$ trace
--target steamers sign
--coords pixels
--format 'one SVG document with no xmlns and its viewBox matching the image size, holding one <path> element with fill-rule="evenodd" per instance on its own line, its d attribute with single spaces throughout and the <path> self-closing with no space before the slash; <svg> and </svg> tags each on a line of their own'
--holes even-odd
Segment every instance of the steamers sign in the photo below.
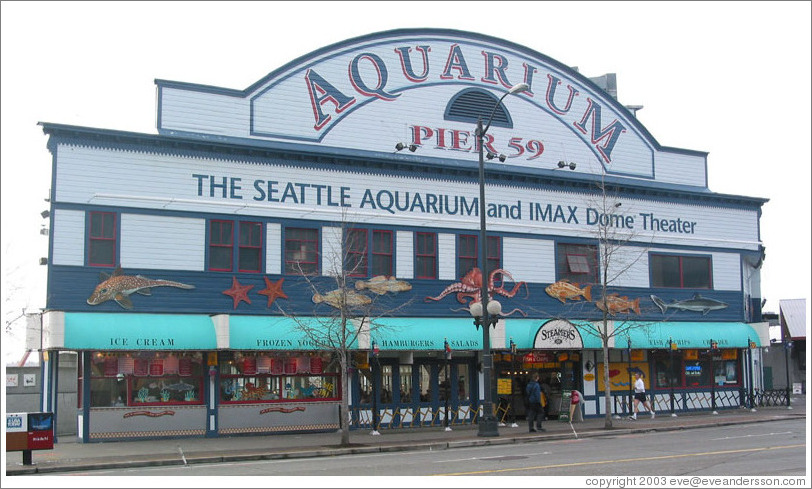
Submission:
<svg viewBox="0 0 812 489">
<path fill-rule="evenodd" d="M 535 336 L 533 347 L 535 349 L 583 349 L 583 342 L 580 333 L 572 323 L 564 320 L 550 320 L 541 326 Z"/>
</svg>

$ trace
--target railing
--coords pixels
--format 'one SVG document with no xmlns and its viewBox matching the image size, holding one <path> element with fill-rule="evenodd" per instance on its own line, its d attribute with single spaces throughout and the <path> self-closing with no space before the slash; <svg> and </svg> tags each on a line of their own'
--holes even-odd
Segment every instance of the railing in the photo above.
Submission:
<svg viewBox="0 0 812 489">
<path fill-rule="evenodd" d="M 754 389 L 753 396 L 752 405 L 761 407 L 778 406 L 784 406 L 788 405 L 787 395 L 789 390 L 783 389 L 764 390 Z"/>
<path fill-rule="evenodd" d="M 445 425 L 445 406 L 426 406 L 398 405 L 379 408 L 378 425 L 375 430 L 415 427 L 440 426 Z M 468 405 L 449 406 L 448 413 L 448 426 L 471 424 L 476 423 L 479 413 L 475 407 Z M 371 407 L 363 406 L 350 407 L 350 429 L 363 429 L 372 428 L 373 419 Z"/>
</svg>

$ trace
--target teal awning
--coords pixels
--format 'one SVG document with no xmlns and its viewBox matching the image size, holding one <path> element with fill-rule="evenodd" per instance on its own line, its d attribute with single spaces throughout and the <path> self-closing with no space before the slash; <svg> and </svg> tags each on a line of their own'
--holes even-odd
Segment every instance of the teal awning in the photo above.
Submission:
<svg viewBox="0 0 812 489">
<path fill-rule="evenodd" d="M 370 342 L 375 339 L 380 350 L 396 350 L 405 351 L 428 350 L 444 350 L 444 343 L 447 338 L 451 350 L 482 350 L 482 329 L 476 329 L 471 318 L 379 318 L 374 320 L 370 332 Z"/>
<path fill-rule="evenodd" d="M 717 343 L 718 348 L 745 348 L 749 346 L 748 341 L 754 342 L 756 347 L 762 346 L 759 336 L 755 329 L 746 323 L 738 322 L 661 322 L 657 323 L 635 322 L 623 323 L 623 328 L 630 326 L 627 332 L 621 332 L 614 338 L 615 348 L 627 348 L 627 338 L 631 338 L 632 348 L 649 349 L 669 349 L 669 338 L 674 341 L 679 349 L 696 349 L 709 348 L 711 339 Z"/>
<path fill-rule="evenodd" d="M 210 316 L 206 315 L 110 313 L 77 313 L 65 312 L 64 317 L 64 345 L 65 349 L 86 350 L 213 350 L 217 348 L 215 328 Z"/>
<path fill-rule="evenodd" d="M 267 317 L 251 316 L 229 316 L 229 344 L 231 349 L 238 350 L 315 350 L 322 349 L 314 340 L 339 331 L 341 326 L 337 318 L 302 317 L 295 319 L 282 316 Z M 348 345 L 352 349 L 356 349 L 357 340 Z M 347 327 L 354 328 L 354 322 Z M 334 340 L 331 344 L 340 344 Z"/>
</svg>

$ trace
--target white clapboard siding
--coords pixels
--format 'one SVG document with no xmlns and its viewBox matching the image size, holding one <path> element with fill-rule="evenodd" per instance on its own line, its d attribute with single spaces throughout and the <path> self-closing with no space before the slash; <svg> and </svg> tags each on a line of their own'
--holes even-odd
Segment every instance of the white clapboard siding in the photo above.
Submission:
<svg viewBox="0 0 812 489">
<path fill-rule="evenodd" d="M 618 246 L 616 245 L 611 247 L 609 251 L 611 255 L 608 259 L 607 279 L 611 287 L 639 287 L 643 284 L 649 284 L 649 270 L 648 249 L 644 247 L 626 246 Z M 600 251 L 598 259 L 602 261 L 601 257 L 603 250 Z M 600 280 L 603 280 L 601 273 Z"/>
<path fill-rule="evenodd" d="M 414 233 L 409 231 L 397 231 L 396 236 L 396 268 L 395 276 L 400 279 L 414 279 Z"/>
<path fill-rule="evenodd" d="M 242 216 L 320 220 L 336 223 L 348 209 L 356 222 L 373 222 L 382 226 L 419 226 L 450 229 L 469 229 L 479 224 L 476 210 L 471 206 L 478 198 L 478 185 L 472 182 L 457 182 L 393 174 L 364 174 L 348 171 L 249 163 L 236 160 L 220 160 L 60 145 L 57 161 L 57 200 L 61 202 L 193 212 L 220 213 Z M 760 246 L 757 211 L 654 200 L 622 199 L 621 212 L 633 221 L 633 241 L 691 247 L 710 247 L 755 250 Z M 518 205 L 522 209 L 521 218 L 505 216 L 488 216 L 488 229 L 494 231 L 593 238 L 596 227 L 588 222 L 588 211 L 595 199 L 580 193 L 514 186 L 488 185 L 488 204 L 510 208 Z M 328 185 L 333 193 L 333 205 L 328 205 L 324 189 L 320 204 L 312 186 L 305 202 L 297 202 L 298 197 L 290 197 L 284 203 L 258 199 L 263 195 L 254 185 L 268 180 L 277 182 L 275 198 L 280 198 L 286 185 Z M 392 203 L 397 191 L 401 200 L 418 195 L 426 202 L 429 196 L 465 200 L 470 212 L 451 214 L 422 207 L 405 206 L 405 210 L 397 210 Z M 658 219 L 696 223 L 691 233 L 644 229 L 644 216 L 654 215 Z M 199 183 L 196 174 L 214 176 L 219 185 L 227 177 L 227 189 L 217 187 L 212 197 L 210 185 L 204 183 L 202 195 L 198 195 Z M 346 189 L 348 207 L 339 207 L 335 202 L 342 186 Z M 564 209 L 566 219 L 555 218 L 555 212 L 543 209 Z M 576 209 L 577 221 L 569 218 L 569 208 Z M 230 182 L 234 182 L 233 197 Z M 382 194 L 384 204 L 378 203 Z"/>
<path fill-rule="evenodd" d="M 179 131 L 198 132 L 237 137 L 247 137 L 249 133 L 249 101 L 240 97 L 231 97 L 226 95 L 180 90 L 173 88 L 163 87 L 161 97 L 161 127 Z"/>
<path fill-rule="evenodd" d="M 713 286 L 714 290 L 724 290 L 737 291 L 742 289 L 741 272 L 740 254 L 714 252 L 712 254 L 713 278 Z"/>
<path fill-rule="evenodd" d="M 655 162 L 656 181 L 664 183 L 670 183 L 703 187 L 707 187 L 706 176 L 707 167 L 705 157 L 690 155 L 664 152 L 662 153 L 656 153 Z"/>
<path fill-rule="evenodd" d="M 439 233 L 437 238 L 438 240 L 438 279 L 443 280 L 454 280 L 458 278 L 456 275 L 456 244 L 455 235 L 446 233 Z"/>
<path fill-rule="evenodd" d="M 320 251 L 322 266 L 322 275 L 329 276 L 337 276 L 342 272 L 343 264 L 342 229 L 339 227 L 328 227 L 326 226 L 321 228 L 321 247 Z"/>
<path fill-rule="evenodd" d="M 266 274 L 281 274 L 283 246 L 281 240 L 281 225 L 276 223 L 266 223 Z"/>
<path fill-rule="evenodd" d="M 202 219 L 149 215 L 121 213 L 121 224 L 120 265 L 124 268 L 136 268 L 178 270 L 201 271 L 205 269 L 206 220 Z"/>
<path fill-rule="evenodd" d="M 510 272 L 516 281 L 547 283 L 555 282 L 555 250 L 553 241 L 548 240 L 521 238 L 511 238 L 505 237 L 503 241 L 503 264 L 502 268 Z"/>
<path fill-rule="evenodd" d="M 53 228 L 51 231 L 53 242 L 53 249 L 51 260 L 51 265 L 64 265 L 83 266 L 85 253 L 85 212 L 72 210 L 56 209 L 53 215 Z"/>
</svg>

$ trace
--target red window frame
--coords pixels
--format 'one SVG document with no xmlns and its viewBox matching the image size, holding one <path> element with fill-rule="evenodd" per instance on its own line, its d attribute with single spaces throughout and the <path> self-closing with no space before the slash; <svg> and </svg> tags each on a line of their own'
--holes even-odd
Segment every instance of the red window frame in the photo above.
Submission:
<svg viewBox="0 0 812 489">
<path fill-rule="evenodd" d="M 296 265 L 298 262 L 305 274 L 314 275 L 318 273 L 319 239 L 318 229 L 308 228 L 296 228 L 292 227 L 285 230 L 285 250 L 284 254 L 285 266 L 285 274 L 292 274 L 298 273 Z M 316 261 L 306 261 L 302 259 L 298 260 L 289 259 L 289 253 L 304 253 L 303 259 L 307 254 L 305 243 L 315 243 L 315 248 L 313 252 Z M 289 236 L 295 232 L 314 233 L 315 237 L 312 239 L 292 238 Z M 295 248 L 300 251 L 290 251 L 294 248 L 289 245 L 299 243 Z"/>
<path fill-rule="evenodd" d="M 415 238 L 416 274 L 416 278 L 421 279 L 437 279 L 437 233 L 417 232 Z"/>
<path fill-rule="evenodd" d="M 240 272 L 251 272 L 258 273 L 262 271 L 262 222 L 239 221 L 239 238 L 238 253 L 239 259 L 238 268 Z M 256 269 L 244 268 L 242 258 L 244 253 L 250 253 L 256 253 L 257 258 Z M 243 243 L 243 229 L 248 228 L 248 243 Z M 256 238 L 256 244 L 253 242 Z"/>
<path fill-rule="evenodd" d="M 234 220 L 213 219 L 209 221 L 209 265 L 208 269 L 211 271 L 232 271 L 234 266 L 233 261 L 234 239 Z M 228 268 L 219 268 L 212 266 L 212 249 L 229 248 L 229 253 Z M 230 232 L 224 233 L 224 223 L 231 224 Z M 215 233 L 215 222 L 220 224 L 216 229 L 220 232 Z M 218 239 L 215 240 L 215 234 Z"/>
<path fill-rule="evenodd" d="M 368 262 L 367 258 L 368 248 L 368 235 L 366 229 L 358 229 L 354 228 L 348 230 L 347 243 L 346 242 L 347 254 L 347 268 L 349 272 L 349 276 L 358 277 L 366 277 L 368 273 Z"/>
<path fill-rule="evenodd" d="M 478 237 L 475 235 L 460 235 L 458 239 L 459 244 L 457 252 L 458 274 L 461 276 L 465 274 L 473 268 L 477 267 L 479 250 L 478 249 Z M 470 248 L 473 247 L 473 254 L 463 254 L 466 253 L 470 253 Z M 464 242 L 466 246 L 463 246 Z"/>
<path fill-rule="evenodd" d="M 117 253 L 117 236 L 116 213 L 112 212 L 92 211 L 89 213 L 88 240 L 88 264 L 91 266 L 115 266 Z M 103 244 L 112 243 L 112 257 L 111 262 L 102 263 L 93 261 L 95 255 L 94 248 Z M 100 218 L 100 226 L 98 233 L 94 233 L 94 218 Z M 109 226 L 105 226 L 105 217 L 109 216 L 113 219 Z M 112 235 L 107 235 L 109 230 Z"/>
<path fill-rule="evenodd" d="M 373 230 L 372 237 L 372 276 L 380 275 L 391 276 L 393 268 L 393 258 L 394 238 L 392 230 Z M 388 246 L 384 238 L 388 236 Z"/>
</svg>

